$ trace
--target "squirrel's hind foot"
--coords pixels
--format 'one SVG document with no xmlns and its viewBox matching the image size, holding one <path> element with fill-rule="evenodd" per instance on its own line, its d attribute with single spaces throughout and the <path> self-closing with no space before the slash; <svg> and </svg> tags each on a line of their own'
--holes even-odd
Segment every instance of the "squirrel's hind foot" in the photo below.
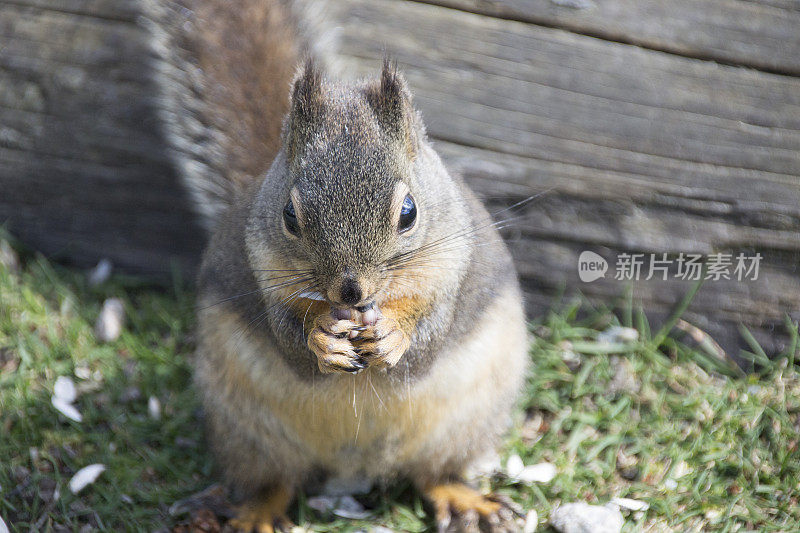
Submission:
<svg viewBox="0 0 800 533">
<path fill-rule="evenodd" d="M 486 496 L 471 488 L 461 483 L 449 483 L 432 486 L 424 491 L 424 496 L 432 505 L 434 509 L 438 533 L 509 533 L 521 530 L 519 513 L 513 509 L 511 502 L 507 502 L 496 496 Z"/>
<path fill-rule="evenodd" d="M 262 533 L 289 532 L 293 525 L 285 513 L 292 498 L 291 492 L 283 487 L 263 492 L 257 497 L 246 502 L 237 508 L 235 517 L 228 523 L 238 531 L 244 533 Z"/>
</svg>

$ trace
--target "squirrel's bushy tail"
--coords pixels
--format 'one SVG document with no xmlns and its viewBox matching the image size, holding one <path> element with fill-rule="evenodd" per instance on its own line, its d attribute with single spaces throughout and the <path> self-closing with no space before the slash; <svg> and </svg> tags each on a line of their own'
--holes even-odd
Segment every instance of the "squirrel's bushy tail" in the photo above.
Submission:
<svg viewBox="0 0 800 533">
<path fill-rule="evenodd" d="M 288 109 L 290 84 L 301 56 L 308 52 L 288 0 L 180 0 L 170 3 L 159 0 L 147 0 L 149 20 L 155 37 L 153 44 L 160 104 L 173 158 L 208 228 L 212 228 L 220 214 L 231 202 L 235 195 L 263 176 L 280 146 L 281 121 Z"/>
</svg>

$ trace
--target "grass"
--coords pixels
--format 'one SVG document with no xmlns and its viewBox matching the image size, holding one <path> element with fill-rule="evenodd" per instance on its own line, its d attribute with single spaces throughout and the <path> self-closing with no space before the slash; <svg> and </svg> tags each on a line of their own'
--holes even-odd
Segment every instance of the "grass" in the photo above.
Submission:
<svg viewBox="0 0 800 533">
<path fill-rule="evenodd" d="M 645 317 L 629 308 L 617 319 L 610 311 L 576 303 L 561 307 L 531 326 L 537 336 L 531 348 L 532 372 L 515 425 L 501 455 L 519 454 L 527 464 L 546 461 L 557 465 L 558 474 L 550 483 L 521 486 L 499 476 L 490 481 L 495 490 L 538 512 L 543 532 L 549 511 L 560 502 L 583 501 L 601 504 L 618 495 L 648 501 L 650 510 L 626 515 L 625 531 L 800 531 L 800 457 L 797 450 L 800 422 L 800 376 L 793 362 L 797 354 L 797 324 L 786 323 L 795 341 L 785 354 L 771 361 L 754 344 L 750 372 L 741 374 L 715 357 L 713 349 L 687 345 L 667 329 L 651 332 Z M 173 526 L 187 517 L 170 517 L 168 506 L 215 481 L 203 438 L 198 403 L 191 385 L 189 361 L 193 348 L 192 294 L 176 283 L 171 290 L 149 287 L 129 278 L 114 277 L 97 289 L 88 286 L 84 273 L 55 267 L 39 257 L 29 257 L 17 275 L 0 267 L 0 514 L 14 531 L 85 531 L 152 531 Z M 433 523 L 417 495 L 402 485 L 384 494 L 372 494 L 362 500 L 373 513 L 368 520 L 347 520 L 319 514 L 301 500 L 293 510 L 293 518 L 312 531 L 358 531 L 381 525 L 397 531 L 428 531 Z M 114 343 L 102 344 L 93 336 L 93 324 L 105 297 L 121 297 L 129 316 L 122 336 Z M 84 417 L 80 424 L 64 418 L 49 404 L 54 381 L 59 375 L 72 376 L 81 391 L 76 405 Z M 76 470 L 94 462 L 108 466 L 96 482 L 75 496 L 66 485 Z M 638 340 L 603 342 L 601 333 L 616 325 L 638 329 Z M 148 415 L 148 398 L 159 398 L 163 415 L 157 420 Z"/>
</svg>

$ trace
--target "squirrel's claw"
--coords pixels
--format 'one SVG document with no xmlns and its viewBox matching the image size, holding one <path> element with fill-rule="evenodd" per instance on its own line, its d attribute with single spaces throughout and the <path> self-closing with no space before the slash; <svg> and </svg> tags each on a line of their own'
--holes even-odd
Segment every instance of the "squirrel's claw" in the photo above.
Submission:
<svg viewBox="0 0 800 533">
<path fill-rule="evenodd" d="M 291 498 L 291 493 L 285 489 L 272 491 L 265 494 L 261 498 L 247 502 L 238 508 L 236 516 L 229 521 L 229 525 L 239 532 L 249 533 L 253 531 L 260 533 L 288 532 L 294 526 L 285 513 Z"/>
<path fill-rule="evenodd" d="M 319 369 L 323 373 L 330 373 L 341 372 L 356 373 L 366 367 L 366 363 L 354 349 L 353 345 L 347 338 L 351 329 L 358 325 L 350 320 L 339 320 L 331 315 L 323 315 L 316 318 L 314 326 L 308 337 L 308 347 L 317 356 Z"/>
<path fill-rule="evenodd" d="M 513 504 L 492 496 L 485 496 L 463 484 L 457 483 L 450 483 L 432 487 L 425 491 L 425 496 L 434 508 L 437 525 L 437 532 L 442 533 L 477 533 L 482 531 L 492 533 L 508 533 L 521 530 L 518 514 L 513 508 Z"/>
<path fill-rule="evenodd" d="M 410 345 L 410 339 L 406 333 L 400 329 L 396 321 L 382 315 L 373 326 L 366 326 L 352 341 L 369 366 L 386 367 L 392 367 L 397 364 Z"/>
</svg>

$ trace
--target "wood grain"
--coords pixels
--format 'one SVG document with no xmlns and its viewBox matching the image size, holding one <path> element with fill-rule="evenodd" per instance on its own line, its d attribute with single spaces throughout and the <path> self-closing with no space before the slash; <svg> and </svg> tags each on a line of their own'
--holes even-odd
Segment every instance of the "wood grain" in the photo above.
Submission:
<svg viewBox="0 0 800 533">
<path fill-rule="evenodd" d="M 590 0 L 423 0 L 429 3 L 466 11 L 557 28 L 606 40 L 627 43 L 689 57 L 699 58 L 775 72 L 796 75 L 800 74 L 800 3 L 793 0 L 767 0 L 754 2 L 738 0 L 619 0 L 612 1 Z"/>
</svg>

